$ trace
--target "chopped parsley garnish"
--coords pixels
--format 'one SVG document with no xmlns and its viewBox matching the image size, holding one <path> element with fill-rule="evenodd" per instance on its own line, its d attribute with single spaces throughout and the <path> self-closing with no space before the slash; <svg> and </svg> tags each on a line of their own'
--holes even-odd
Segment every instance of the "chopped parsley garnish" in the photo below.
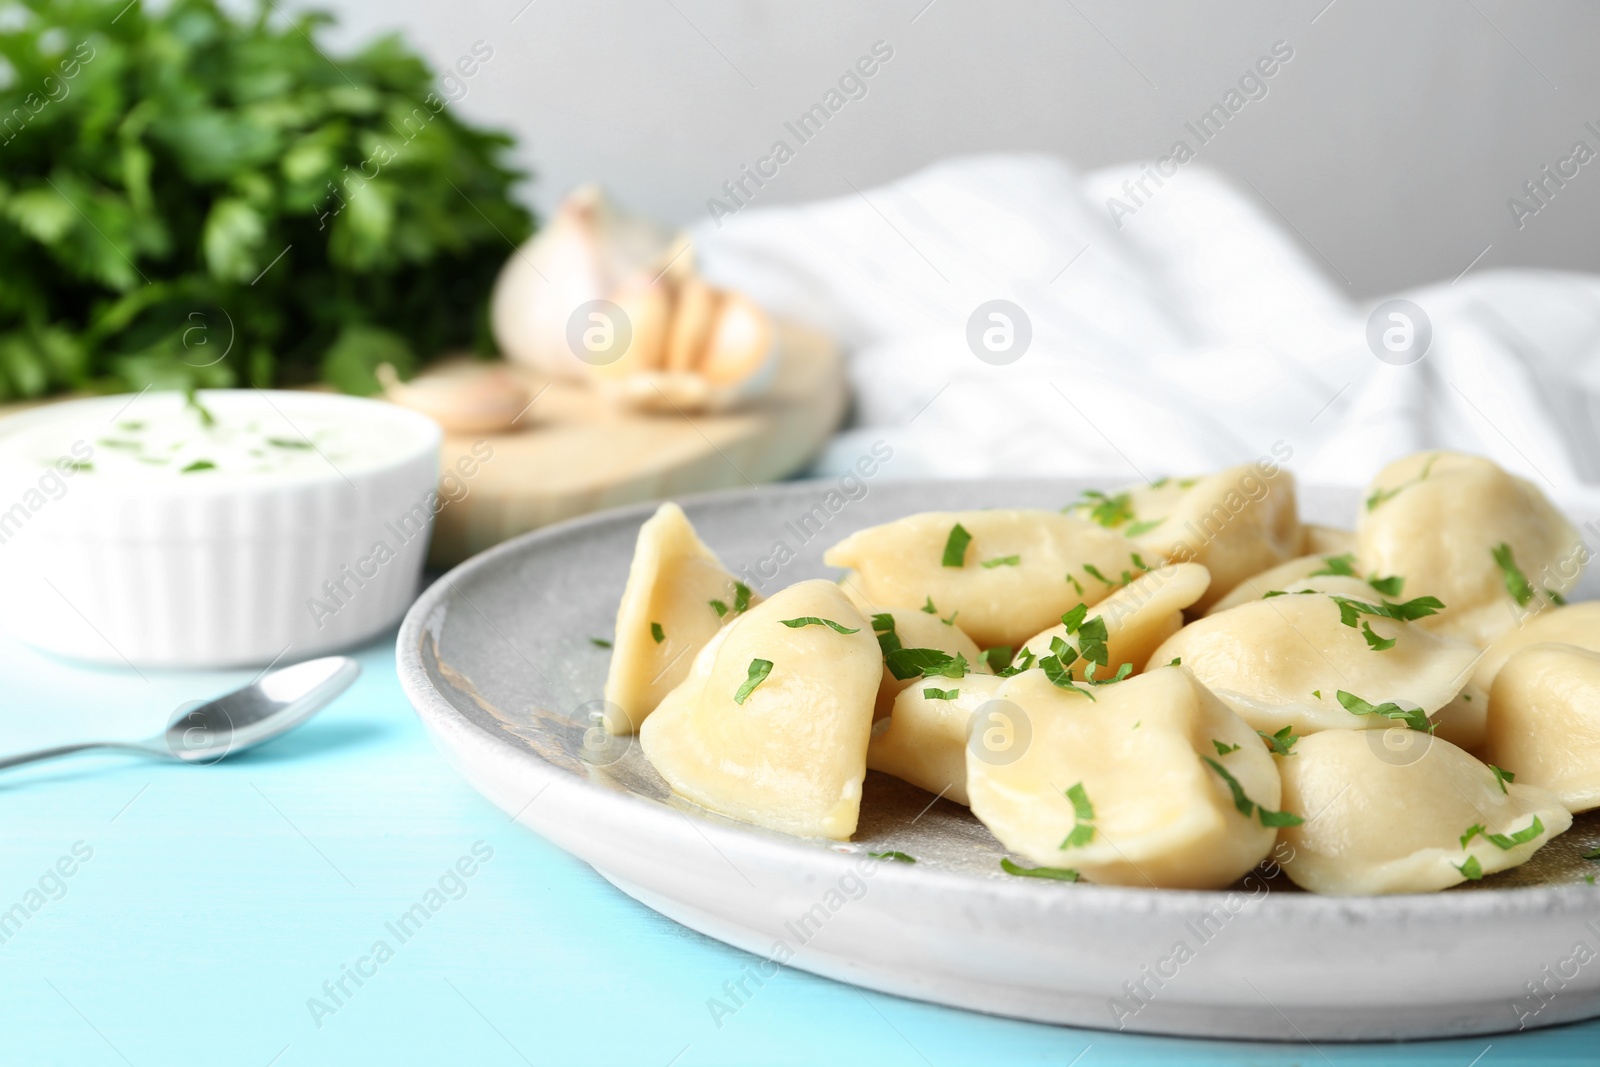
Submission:
<svg viewBox="0 0 1600 1067">
<path fill-rule="evenodd" d="M 102 446 L 106 447 L 136 451 L 142 450 L 143 446 L 142 442 L 108 438 L 102 438 L 97 443 Z"/>
<path fill-rule="evenodd" d="M 664 640 L 664 631 L 660 623 L 652 621 L 650 624 L 650 629 L 651 635 L 656 644 L 661 644 Z"/>
<path fill-rule="evenodd" d="M 1095 809 L 1084 788 L 1081 781 L 1066 789 L 1063 793 L 1071 803 L 1074 811 L 1075 821 L 1073 829 L 1059 847 L 1063 849 L 1085 846 L 1093 841 L 1095 834 Z"/>
<path fill-rule="evenodd" d="M 1401 594 L 1404 582 L 1404 577 L 1396 575 L 1387 577 L 1368 579 L 1368 584 L 1382 595 L 1387 596 L 1397 596 Z"/>
<path fill-rule="evenodd" d="M 1011 875 L 1025 877 L 1042 878 L 1076 883 L 1080 877 L 1079 872 L 1073 869 L 1049 867 L 1023 867 L 1006 858 L 1001 858 L 1000 865 L 1002 870 Z"/>
<path fill-rule="evenodd" d="M 708 602 L 720 619 L 727 616 L 729 609 L 728 605 L 723 601 L 716 599 L 712 599 Z"/>
<path fill-rule="evenodd" d="M 1151 520 L 1134 522 L 1129 524 L 1123 532 L 1126 537 L 1137 537 L 1161 525 L 1165 521 L 1164 517 Z"/>
<path fill-rule="evenodd" d="M 740 581 L 735 581 L 735 598 L 733 608 L 735 614 L 742 614 L 747 611 L 750 605 L 752 593 L 749 587 Z"/>
<path fill-rule="evenodd" d="M 185 398 L 186 406 L 195 411 L 202 426 L 208 428 L 214 426 L 216 422 L 214 415 L 199 401 L 195 387 L 191 386 L 185 390 Z"/>
<path fill-rule="evenodd" d="M 959 609 L 949 616 L 940 619 L 941 623 L 948 626 L 953 626 L 955 621 L 959 614 Z"/>
<path fill-rule="evenodd" d="M 1524 573 L 1516 564 L 1512 549 L 1508 543 L 1503 542 L 1490 550 L 1492 557 L 1501 571 L 1506 589 L 1519 606 L 1526 606 L 1537 594 Z"/>
<path fill-rule="evenodd" d="M 896 679 L 903 681 L 916 678 L 920 676 L 933 677 L 939 676 L 959 679 L 968 673 L 969 665 L 961 653 L 953 655 L 938 649 L 901 647 L 885 656 L 885 664 Z"/>
<path fill-rule="evenodd" d="M 1135 552 L 1130 554 L 1130 558 L 1133 565 L 1142 571 L 1148 571 L 1152 569 L 1144 561 L 1139 553 Z"/>
<path fill-rule="evenodd" d="M 1020 555 L 1010 555 L 1008 556 L 998 557 L 988 560 L 982 561 L 980 565 L 986 569 L 993 569 L 1002 566 L 1016 566 L 1020 564 Z"/>
<path fill-rule="evenodd" d="M 992 671 L 999 672 L 1009 666 L 1014 654 L 1013 646 L 997 646 L 984 651 L 981 658 L 989 666 Z"/>
<path fill-rule="evenodd" d="M 944 700 L 948 701 L 957 699 L 960 693 L 959 689 L 942 690 L 935 687 L 923 688 L 922 694 L 924 698 L 934 700 Z"/>
<path fill-rule="evenodd" d="M 280 448 L 298 450 L 311 450 L 315 446 L 308 440 L 298 440 L 283 438 L 269 437 L 265 439 L 267 444 Z"/>
<path fill-rule="evenodd" d="M 1069 507 L 1077 510 L 1088 509 L 1088 517 L 1093 521 L 1107 528 L 1115 528 L 1135 518 L 1131 503 L 1130 494 L 1125 492 L 1112 496 L 1098 490 L 1086 490 L 1081 494 L 1083 499 Z"/>
<path fill-rule="evenodd" d="M 784 620 L 780 620 L 782 625 L 791 628 L 801 628 L 812 625 L 826 626 L 838 633 L 847 635 L 860 632 L 860 628 L 849 628 L 836 621 L 819 617 L 808 616 Z"/>
<path fill-rule="evenodd" d="M 1039 659 L 1038 665 L 1044 672 L 1047 679 L 1054 685 L 1086 696 L 1094 700 L 1092 693 L 1075 685 L 1070 668 L 1078 658 L 1078 652 L 1070 647 L 1059 636 L 1051 639 L 1051 654 Z M 1020 669 L 1015 667 L 1011 670 L 1015 672 Z"/>
<path fill-rule="evenodd" d="M 186 466 L 180 469 L 180 473 L 186 473 L 216 469 L 216 464 L 208 459 L 197 459 Z"/>
<path fill-rule="evenodd" d="M 1075 634 L 1087 615 L 1088 607 L 1085 603 L 1080 603 L 1061 616 L 1062 623 L 1068 634 Z"/>
<path fill-rule="evenodd" d="M 1559 606 L 1565 606 L 1567 602 L 1566 598 L 1561 594 L 1545 586 L 1544 592 L 1554 605 Z"/>
<path fill-rule="evenodd" d="M 930 596 L 925 597 L 925 603 L 920 610 L 925 613 L 932 615 L 937 615 L 938 610 L 932 601 Z"/>
<path fill-rule="evenodd" d="M 1174 657 L 1167 666 L 1172 667 L 1177 667 L 1182 665 L 1181 657 Z"/>
<path fill-rule="evenodd" d="M 1369 623 L 1363 620 L 1361 624 L 1361 632 L 1370 649 L 1374 651 L 1383 651 L 1393 648 L 1397 642 L 1396 638 L 1385 639 L 1373 631 Z"/>
<path fill-rule="evenodd" d="M 1545 831 L 1540 819 L 1535 815 L 1529 826 L 1510 835 L 1488 833 L 1482 825 L 1473 825 L 1460 838 L 1464 849 L 1474 836 L 1480 836 L 1502 850 L 1508 850 L 1533 840 Z"/>
<path fill-rule="evenodd" d="M 956 523 L 951 529 L 943 552 L 942 563 L 943 567 L 963 567 L 966 551 L 972 539 L 970 534 L 960 523 Z"/>
<path fill-rule="evenodd" d="M 742 705 L 755 689 L 765 681 L 773 669 L 773 661 L 756 658 L 749 663 L 747 678 L 738 688 L 734 697 L 736 704 Z"/>
<path fill-rule="evenodd" d="M 903 648 L 901 642 L 897 635 L 893 615 L 888 613 L 879 613 L 871 616 L 871 623 L 882 652 L 885 657 Z"/>
<path fill-rule="evenodd" d="M 1322 700 L 1322 695 L 1319 689 L 1312 691 L 1312 694 L 1315 699 Z"/>
<path fill-rule="evenodd" d="M 1237 779 L 1217 761 L 1209 757 L 1201 756 L 1202 760 L 1221 777 L 1230 790 L 1236 809 L 1248 819 L 1252 814 L 1257 815 L 1262 825 L 1269 827 L 1281 827 L 1299 825 L 1304 821 L 1301 817 L 1285 811 L 1273 811 L 1257 804 L 1250 799 Z"/>
<path fill-rule="evenodd" d="M 1292 748 L 1301 737 L 1294 734 L 1292 725 L 1283 728 L 1271 734 L 1257 730 L 1258 734 L 1275 755 L 1288 756 L 1293 755 Z"/>
<path fill-rule="evenodd" d="M 1433 615 L 1446 606 L 1434 596 L 1423 596 L 1399 603 L 1380 598 L 1380 604 L 1374 604 L 1341 596 L 1331 596 L 1332 600 L 1339 606 L 1342 625 L 1356 628 L 1361 614 L 1394 619 L 1400 621 L 1411 621 Z"/>
<path fill-rule="evenodd" d="M 1584 854 L 1582 858 L 1592 860 L 1600 860 L 1600 848 L 1593 849 L 1594 850 Z"/>
<path fill-rule="evenodd" d="M 1311 572 L 1311 576 L 1320 576 L 1327 575 L 1334 576 L 1361 577 L 1355 568 L 1355 558 L 1353 552 L 1340 555 L 1325 557 L 1323 561 L 1324 566 L 1320 569 Z"/>
<path fill-rule="evenodd" d="M 1181 489 L 1188 489 L 1194 487 L 1200 480 L 1199 476 L 1190 478 L 1179 479 L 1176 484 Z"/>
<path fill-rule="evenodd" d="M 1085 572 L 1108 586 L 1113 586 L 1116 584 L 1102 574 L 1099 569 L 1090 563 L 1085 563 L 1081 566 Z"/>
<path fill-rule="evenodd" d="M 144 421 L 128 420 L 117 424 L 120 429 L 130 432 L 137 432 L 143 429 L 145 425 Z"/>
<path fill-rule="evenodd" d="M 1353 694 L 1341 689 L 1336 692 L 1336 699 L 1345 709 L 1355 715 L 1375 715 L 1405 722 L 1410 729 L 1431 733 L 1435 725 L 1421 709 L 1404 709 L 1399 704 L 1392 702 L 1374 705 Z"/>
<path fill-rule="evenodd" d="M 1467 880 L 1476 881 L 1483 879 L 1481 863 L 1476 856 L 1468 856 L 1465 862 L 1459 865 L 1453 865 Z"/>
<path fill-rule="evenodd" d="M 1503 794 L 1508 794 L 1506 783 L 1515 781 L 1515 773 L 1503 769 L 1493 764 L 1488 764 L 1489 768 L 1493 774 Z"/>
<path fill-rule="evenodd" d="M 93 464 L 89 462 L 75 461 L 68 461 L 65 465 L 65 469 L 71 470 L 75 472 L 90 471 L 94 470 Z"/>
<path fill-rule="evenodd" d="M 1069 572 L 1065 576 L 1066 581 L 1073 586 L 1075 590 L 1080 596 L 1084 594 L 1084 589 L 1080 582 Z"/>
<path fill-rule="evenodd" d="M 1149 487 L 1153 489 L 1158 489 L 1164 487 L 1170 480 L 1168 476 L 1164 476 L 1149 483 Z"/>
<path fill-rule="evenodd" d="M 996 671 L 996 676 L 1004 678 L 1019 674 L 1037 665 L 1034 653 L 1024 647 L 1010 665 Z"/>
<path fill-rule="evenodd" d="M 1107 649 L 1108 633 L 1103 617 L 1097 616 L 1083 622 L 1076 630 L 1079 654 L 1088 662 L 1104 667 L 1108 665 L 1108 653 Z"/>
<path fill-rule="evenodd" d="M 887 850 L 878 852 L 868 852 L 868 856 L 875 859 L 913 864 L 917 862 L 915 858 L 906 853 L 896 850 Z"/>
<path fill-rule="evenodd" d="M 1124 662 L 1118 668 L 1114 675 L 1107 678 L 1097 679 L 1086 676 L 1085 680 L 1091 685 L 1100 686 L 1121 682 L 1131 675 L 1134 666 L 1129 662 Z"/>
<path fill-rule="evenodd" d="M 1216 751 L 1219 756 L 1224 756 L 1240 749 L 1240 745 L 1236 744 L 1229 745 L 1213 738 L 1212 743 Z"/>
<path fill-rule="evenodd" d="M 608 649 L 613 647 L 611 641 L 602 638 L 590 637 L 589 642 L 596 647 Z"/>
<path fill-rule="evenodd" d="M 1428 458 L 1418 476 L 1391 489 L 1377 489 L 1367 498 L 1365 503 L 1366 509 L 1370 512 L 1405 489 L 1426 479 L 1429 475 L 1431 468 L 1439 457 L 1437 453 Z"/>
</svg>

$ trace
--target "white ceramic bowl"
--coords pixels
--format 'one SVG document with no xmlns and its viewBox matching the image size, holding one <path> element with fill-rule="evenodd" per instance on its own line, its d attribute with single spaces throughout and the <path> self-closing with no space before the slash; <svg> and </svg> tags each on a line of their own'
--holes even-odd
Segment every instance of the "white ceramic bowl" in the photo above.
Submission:
<svg viewBox="0 0 1600 1067">
<path fill-rule="evenodd" d="M 0 625 L 22 641 L 66 657 L 139 667 L 221 667 L 308 657 L 373 636 L 395 623 L 415 595 L 435 512 L 440 430 L 431 420 L 390 404 L 338 395 L 241 389 L 204 391 L 197 398 L 205 417 L 176 392 L 105 397 L 48 405 L 0 421 Z"/>
</svg>

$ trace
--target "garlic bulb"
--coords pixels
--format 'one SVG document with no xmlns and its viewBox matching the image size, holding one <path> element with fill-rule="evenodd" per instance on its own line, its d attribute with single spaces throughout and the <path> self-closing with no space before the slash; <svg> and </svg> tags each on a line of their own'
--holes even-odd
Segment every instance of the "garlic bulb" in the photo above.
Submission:
<svg viewBox="0 0 1600 1067">
<path fill-rule="evenodd" d="M 401 381 L 391 364 L 381 364 L 375 371 L 386 399 L 433 418 L 446 432 L 462 434 L 507 432 L 511 429 L 532 398 L 528 385 L 514 371 L 503 365 L 462 361 L 431 369 L 408 382 Z"/>
<path fill-rule="evenodd" d="M 568 341 L 568 321 L 588 301 L 611 299 L 617 287 L 641 277 L 651 278 L 673 252 L 683 250 L 650 223 L 618 213 L 597 186 L 586 185 L 569 194 L 547 225 L 508 260 L 496 282 L 490 305 L 491 326 L 501 350 L 508 359 L 557 378 L 588 379 L 589 367 L 573 353 Z"/>
</svg>

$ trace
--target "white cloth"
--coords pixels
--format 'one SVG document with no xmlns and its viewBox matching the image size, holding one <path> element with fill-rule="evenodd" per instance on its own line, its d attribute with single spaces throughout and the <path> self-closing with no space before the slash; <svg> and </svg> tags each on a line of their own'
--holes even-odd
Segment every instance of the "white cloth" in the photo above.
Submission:
<svg viewBox="0 0 1600 1067">
<path fill-rule="evenodd" d="M 1116 224 L 1106 204 L 1145 168 L 1117 167 L 1081 175 L 1052 157 L 1006 155 L 949 160 L 880 188 L 808 205 L 743 211 L 694 232 L 702 267 L 712 282 L 742 289 L 776 313 L 824 327 L 844 344 L 856 400 L 853 422 L 816 465 L 819 475 L 843 469 L 877 437 L 895 445 L 894 476 L 1082 475 L 1127 482 L 1251 461 L 1284 442 L 1293 452 L 1287 465 L 1306 481 L 1361 485 L 1387 461 L 1420 448 L 1443 447 L 1481 453 L 1568 498 L 1600 482 L 1600 277 L 1539 271 L 1477 272 L 1399 295 L 1418 304 L 1432 321 L 1433 343 L 1421 361 L 1400 367 L 1381 362 L 1366 345 L 1367 319 L 1380 300 L 1351 301 L 1267 208 L 1203 167 L 1185 167 Z M 1032 344 L 1017 362 L 998 367 L 978 359 L 966 342 L 968 318 L 980 304 L 999 297 L 1019 305 L 1032 323 Z"/>
</svg>

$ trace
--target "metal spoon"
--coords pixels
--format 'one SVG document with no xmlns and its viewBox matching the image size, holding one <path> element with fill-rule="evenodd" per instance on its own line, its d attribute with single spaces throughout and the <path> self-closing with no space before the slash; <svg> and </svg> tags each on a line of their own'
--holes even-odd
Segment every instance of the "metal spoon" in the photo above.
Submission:
<svg viewBox="0 0 1600 1067">
<path fill-rule="evenodd" d="M 143 741 L 104 741 L 69 744 L 0 759 L 0 769 L 97 748 L 112 748 L 200 764 L 215 763 L 227 755 L 261 744 L 301 724 L 348 688 L 360 674 L 360 664 L 347 657 L 335 656 L 316 659 L 271 671 L 249 685 L 189 709 L 182 709 L 160 735 Z"/>
</svg>

